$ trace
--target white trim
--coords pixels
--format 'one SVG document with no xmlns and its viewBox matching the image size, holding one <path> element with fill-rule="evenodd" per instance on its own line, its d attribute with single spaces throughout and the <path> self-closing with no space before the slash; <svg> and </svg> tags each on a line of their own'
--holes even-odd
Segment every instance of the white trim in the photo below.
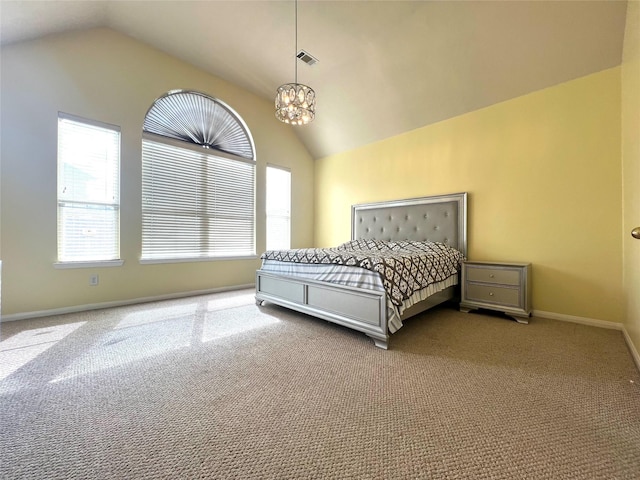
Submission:
<svg viewBox="0 0 640 480">
<path fill-rule="evenodd" d="M 638 351 L 632 341 L 625 326 L 623 324 L 622 330 L 627 346 L 634 361 L 639 371 L 640 369 L 640 355 Z"/>
<path fill-rule="evenodd" d="M 291 168 L 283 166 L 270 163 L 268 163 L 267 162 L 266 167 L 273 168 L 289 172 L 290 174 L 291 172 Z"/>
<path fill-rule="evenodd" d="M 638 370 L 640 370 L 640 356 L 627 331 L 624 324 L 620 323 L 602 320 L 556 313 L 534 310 L 531 316 L 542 318 L 546 318 L 555 320 L 564 321 L 592 326 L 603 328 L 618 330 L 622 332 L 622 333 L 631 356 Z"/>
<path fill-rule="evenodd" d="M 256 254 L 253 254 L 245 256 L 227 256 L 205 257 L 168 258 L 139 258 L 139 264 L 155 264 L 178 263 L 203 262 L 221 261 L 242 260 L 255 260 L 261 258 Z"/>
<path fill-rule="evenodd" d="M 563 321 L 610 329 L 620 330 L 624 329 L 621 323 L 583 317 L 536 310 L 534 310 L 531 316 Z"/>
<path fill-rule="evenodd" d="M 166 300 L 245 289 L 255 288 L 255 284 L 247 284 L 228 287 L 223 287 L 149 297 L 144 297 L 133 299 L 82 305 L 46 310 L 5 315 L 0 316 L 0 323 L 56 315 L 130 305 L 135 304 Z M 575 323 L 622 331 L 626 344 L 637 367 L 640 371 L 640 355 L 632 341 L 624 325 L 620 323 L 544 311 L 534 310 L 531 316 Z"/>
<path fill-rule="evenodd" d="M 0 323 L 42 317 L 72 313 L 137 304 L 158 301 L 174 299 L 237 290 L 255 288 L 255 284 L 253 284 L 240 285 L 229 287 L 224 287 L 193 291 L 176 293 L 150 297 L 144 297 L 126 300 L 122 300 L 92 304 L 79 305 L 54 309 L 20 313 L 1 316 Z"/>
<path fill-rule="evenodd" d="M 66 269 L 85 268 L 108 267 L 118 267 L 124 265 L 124 260 L 110 260 L 106 261 L 79 261 L 59 262 L 55 262 L 53 265 L 55 269 Z"/>
<path fill-rule="evenodd" d="M 68 120 L 77 123 L 87 124 L 95 127 L 107 129 L 121 133 L 121 127 L 117 125 L 104 122 L 75 115 L 59 111 L 58 116 L 59 119 Z"/>
</svg>

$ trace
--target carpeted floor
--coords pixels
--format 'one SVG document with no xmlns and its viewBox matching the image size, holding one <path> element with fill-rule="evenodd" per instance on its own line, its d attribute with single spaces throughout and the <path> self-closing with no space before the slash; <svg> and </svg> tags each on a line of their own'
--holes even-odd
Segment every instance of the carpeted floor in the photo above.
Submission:
<svg viewBox="0 0 640 480">
<path fill-rule="evenodd" d="M 523 326 L 498 315 L 463 314 L 450 307 L 437 308 L 410 320 L 391 339 L 389 351 L 378 350 L 365 335 L 271 305 L 255 306 L 252 291 L 241 291 L 2 324 L 0 343 L 0 479 L 15 479 L 635 479 L 640 478 L 640 377 L 619 331 L 535 318 Z"/>
</svg>

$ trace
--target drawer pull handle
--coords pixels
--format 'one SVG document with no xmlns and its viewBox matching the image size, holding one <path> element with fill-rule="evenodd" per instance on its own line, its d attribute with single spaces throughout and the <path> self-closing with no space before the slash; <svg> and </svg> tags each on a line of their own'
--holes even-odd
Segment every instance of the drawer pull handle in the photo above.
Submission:
<svg viewBox="0 0 640 480">
<path fill-rule="evenodd" d="M 489 276 L 490 278 L 494 278 L 494 274 L 490 274 Z"/>
<path fill-rule="evenodd" d="M 494 293 L 492 292 L 489 293 L 490 296 L 494 296 Z"/>
</svg>

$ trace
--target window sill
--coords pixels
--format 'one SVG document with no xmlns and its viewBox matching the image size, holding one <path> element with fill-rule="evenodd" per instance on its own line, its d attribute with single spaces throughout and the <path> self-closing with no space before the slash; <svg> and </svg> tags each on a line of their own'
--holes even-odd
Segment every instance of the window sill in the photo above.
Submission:
<svg viewBox="0 0 640 480">
<path fill-rule="evenodd" d="M 239 260 L 254 260 L 260 258 L 258 255 L 249 255 L 245 256 L 240 256 L 218 257 L 208 257 L 204 258 L 200 257 L 190 258 L 157 259 L 139 259 L 140 264 L 155 264 L 178 263 L 203 262 L 227 261 L 232 260 L 232 261 Z"/>
<path fill-rule="evenodd" d="M 63 262 L 57 262 L 53 264 L 55 269 L 68 269 L 85 268 L 108 267 L 118 267 L 124 264 L 124 260 L 111 260 L 107 261 L 85 261 Z"/>
</svg>

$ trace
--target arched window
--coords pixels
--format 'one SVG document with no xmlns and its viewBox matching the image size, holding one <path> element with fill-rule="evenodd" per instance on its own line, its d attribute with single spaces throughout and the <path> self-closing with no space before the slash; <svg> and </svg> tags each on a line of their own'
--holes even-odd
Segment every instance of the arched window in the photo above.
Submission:
<svg viewBox="0 0 640 480">
<path fill-rule="evenodd" d="M 242 257 L 255 255 L 255 148 L 249 130 L 239 115 L 223 102 L 199 92 L 178 90 L 169 92 L 156 100 L 147 113 L 144 121 L 142 147 L 142 261 L 179 261 L 195 259 Z"/>
</svg>

